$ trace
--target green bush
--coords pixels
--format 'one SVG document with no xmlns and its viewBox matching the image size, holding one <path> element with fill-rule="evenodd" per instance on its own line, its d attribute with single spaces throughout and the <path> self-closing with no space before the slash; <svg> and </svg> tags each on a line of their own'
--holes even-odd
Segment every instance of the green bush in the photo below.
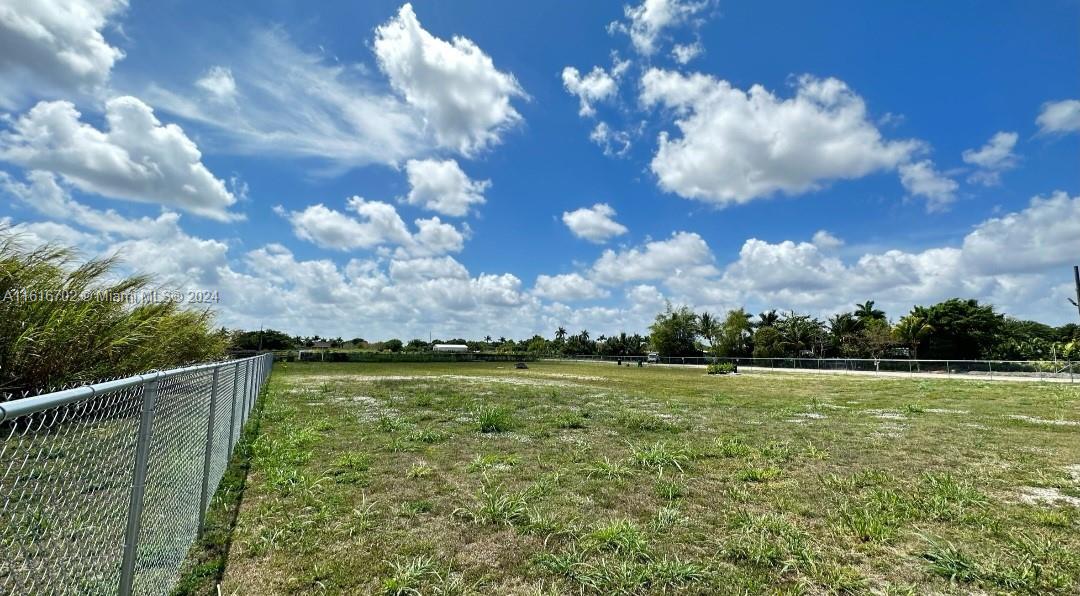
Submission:
<svg viewBox="0 0 1080 596">
<path fill-rule="evenodd" d="M 723 362 L 719 363 L 715 363 L 707 365 L 707 374 L 713 375 L 714 374 L 728 374 L 736 372 L 736 366 L 730 362 Z"/>
<path fill-rule="evenodd" d="M 213 312 L 187 309 L 172 300 L 147 301 L 117 300 L 118 296 L 133 295 L 158 289 L 146 275 L 120 278 L 114 273 L 115 259 L 94 259 L 80 263 L 74 250 L 53 245 L 30 249 L 22 247 L 17 236 L 0 228 L 0 393 L 37 392 L 56 387 L 130 375 L 156 369 L 166 369 L 185 364 L 223 358 L 228 339 L 223 331 L 213 330 Z"/>
</svg>

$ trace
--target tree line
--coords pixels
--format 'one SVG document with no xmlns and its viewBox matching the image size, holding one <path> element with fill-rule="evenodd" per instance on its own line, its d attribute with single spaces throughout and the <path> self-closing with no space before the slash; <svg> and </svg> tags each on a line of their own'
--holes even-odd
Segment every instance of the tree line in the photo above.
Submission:
<svg viewBox="0 0 1080 596">
<path fill-rule="evenodd" d="M 650 330 L 651 346 L 662 354 L 671 356 L 712 355 L 726 357 L 890 358 L 1023 360 L 1080 359 L 1080 325 L 1070 324 L 1055 327 L 1034 321 L 1013 319 L 997 312 L 993 306 L 970 299 L 953 298 L 930 306 L 916 306 L 893 323 L 871 300 L 855 305 L 852 311 L 838 313 L 823 320 L 808 314 L 772 310 L 753 315 L 741 308 L 729 311 L 722 319 L 707 312 L 695 313 L 686 307 L 675 308 L 671 306 L 657 316 Z"/>
<path fill-rule="evenodd" d="M 274 330 L 232 332 L 232 348 L 241 350 L 270 349 L 338 348 L 388 352 L 427 352 L 440 343 L 467 345 L 469 351 L 568 355 L 641 356 L 652 350 L 664 356 L 711 356 L 725 357 L 888 358 L 1028 360 L 1080 359 L 1080 325 L 1070 324 L 1055 327 L 1034 321 L 1014 319 L 996 311 L 993 306 L 970 299 L 954 298 L 928 306 L 916 306 L 893 322 L 872 300 L 854 305 L 852 310 L 821 319 L 809 314 L 771 310 L 754 315 L 739 307 L 721 316 L 670 305 L 657 315 L 647 334 L 592 335 L 587 329 L 574 334 L 559 326 L 550 339 L 539 335 L 519 340 L 503 337 L 471 340 L 463 338 L 369 342 L 359 338 L 352 339 L 293 336 Z"/>
</svg>

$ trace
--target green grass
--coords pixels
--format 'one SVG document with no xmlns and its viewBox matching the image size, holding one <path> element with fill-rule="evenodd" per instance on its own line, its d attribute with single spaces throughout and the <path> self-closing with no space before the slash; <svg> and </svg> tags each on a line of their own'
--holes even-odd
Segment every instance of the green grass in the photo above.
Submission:
<svg viewBox="0 0 1080 596">
<path fill-rule="evenodd" d="M 476 428 L 482 433 L 497 433 L 507 431 L 511 429 L 513 425 L 513 419 L 509 412 L 504 408 L 487 405 L 478 405 L 473 412 Z"/>
<path fill-rule="evenodd" d="M 1080 508 L 1021 500 L 1024 486 L 1080 497 L 1080 484 L 1068 467 L 1080 463 L 1080 436 L 1076 427 L 1015 420 L 1013 414 L 1045 420 L 1080 420 L 1080 388 L 1057 385 L 752 373 L 717 379 L 694 369 L 538 362 L 521 371 L 503 364 L 278 364 L 251 449 L 251 469 L 228 549 L 221 593 L 448 594 L 968 594 L 1075 594 L 1080 588 Z M 903 418 L 880 418 L 880 412 L 903 412 Z M 820 417 L 795 417 L 810 410 Z"/>
</svg>

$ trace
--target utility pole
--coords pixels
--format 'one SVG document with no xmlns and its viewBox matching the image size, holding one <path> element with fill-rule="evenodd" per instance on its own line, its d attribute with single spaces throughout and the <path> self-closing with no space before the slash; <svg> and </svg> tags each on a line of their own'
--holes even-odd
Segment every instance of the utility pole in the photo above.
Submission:
<svg viewBox="0 0 1080 596">
<path fill-rule="evenodd" d="M 1074 275 L 1074 279 L 1076 291 L 1076 299 L 1074 300 L 1070 298 L 1069 300 L 1078 310 L 1078 314 L 1080 314 L 1080 266 L 1074 266 L 1073 269 Z"/>
</svg>

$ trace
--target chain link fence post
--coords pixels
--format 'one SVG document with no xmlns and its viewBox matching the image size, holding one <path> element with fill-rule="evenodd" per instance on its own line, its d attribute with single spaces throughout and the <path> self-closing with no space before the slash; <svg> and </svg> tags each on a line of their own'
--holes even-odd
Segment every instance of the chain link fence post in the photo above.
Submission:
<svg viewBox="0 0 1080 596">
<path fill-rule="evenodd" d="M 241 428 L 246 421 L 247 417 L 247 405 L 249 392 L 250 362 L 245 362 L 243 375 L 242 388 L 240 400 L 240 419 L 239 423 Z M 240 440 L 238 436 L 236 440 Z"/>
<path fill-rule="evenodd" d="M 245 423 L 249 419 L 254 406 L 257 382 L 257 370 L 258 364 L 257 359 L 252 359 L 250 367 L 250 374 L 249 391 L 247 412 L 245 418 Z"/>
<path fill-rule="evenodd" d="M 252 409 L 255 379 L 255 368 L 256 364 L 254 359 L 249 361 L 247 369 L 247 382 L 245 406 L 245 412 L 243 420 L 245 424 L 249 418 Z"/>
<path fill-rule="evenodd" d="M 159 375 L 143 382 L 143 401 L 137 440 L 132 484 L 119 586 L 119 596 L 127 596 L 132 594 L 145 487 L 156 399 L 160 382 Z"/>
<path fill-rule="evenodd" d="M 210 476 L 210 469 L 213 446 L 213 433 L 215 425 L 215 411 L 218 394 L 218 383 L 220 366 L 213 368 L 211 380 L 211 388 L 203 467 L 203 473 L 200 500 L 200 507 L 198 519 L 198 526 L 200 533 L 205 521 L 205 516 L 208 508 Z"/>
<path fill-rule="evenodd" d="M 235 431 L 237 412 L 237 407 L 239 400 L 239 374 L 240 362 L 235 362 L 233 366 L 232 376 L 233 376 L 232 390 L 230 402 L 231 403 L 230 414 L 229 439 L 227 447 L 227 459 L 231 457 L 235 440 Z"/>
</svg>

